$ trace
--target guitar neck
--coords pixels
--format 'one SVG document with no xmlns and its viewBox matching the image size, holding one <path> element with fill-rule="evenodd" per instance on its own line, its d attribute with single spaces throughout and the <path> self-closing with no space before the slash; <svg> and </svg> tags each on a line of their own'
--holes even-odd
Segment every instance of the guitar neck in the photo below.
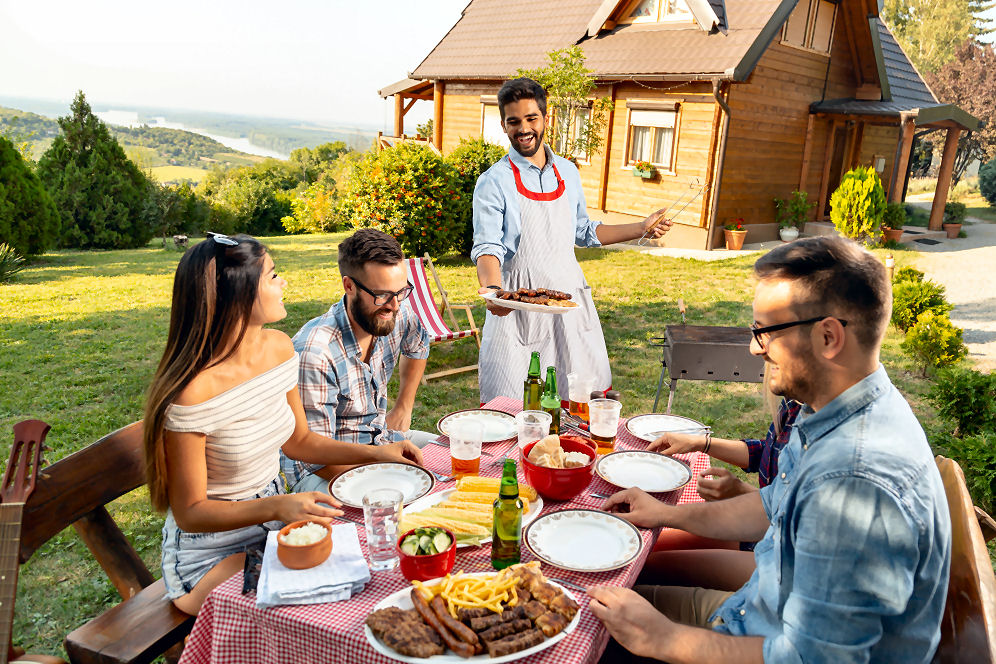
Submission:
<svg viewBox="0 0 996 664">
<path fill-rule="evenodd" d="M 19 564 L 19 551 L 21 526 L 24 503 L 0 503 L 0 664 L 6 664 L 11 640 L 14 606 L 16 595 Z"/>
</svg>

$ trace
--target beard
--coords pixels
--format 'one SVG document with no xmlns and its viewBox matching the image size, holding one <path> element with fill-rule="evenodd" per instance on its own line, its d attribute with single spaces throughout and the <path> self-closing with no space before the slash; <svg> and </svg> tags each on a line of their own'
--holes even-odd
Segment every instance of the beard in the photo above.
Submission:
<svg viewBox="0 0 996 664">
<path fill-rule="evenodd" d="M 777 375 L 770 380 L 769 389 L 773 394 L 802 403 L 809 403 L 815 391 L 814 387 L 819 379 L 813 372 L 813 368 L 818 366 L 816 355 L 811 344 L 808 349 L 792 358 L 791 362 L 787 364 L 777 365 Z"/>
<path fill-rule="evenodd" d="M 352 316 L 353 320 L 367 333 L 373 336 L 385 336 L 391 333 L 394 329 L 396 323 L 397 311 L 392 312 L 391 318 L 387 321 L 375 317 L 383 311 L 388 311 L 390 310 L 382 307 L 374 307 L 370 309 L 366 309 L 358 297 L 351 300 L 347 300 L 347 307 Z"/>
<path fill-rule="evenodd" d="M 534 156 L 542 147 L 545 134 L 545 129 L 539 133 L 533 132 L 524 132 L 516 135 L 516 137 L 511 142 L 512 147 L 521 155 L 526 158 Z M 517 138 L 520 136 L 526 136 L 531 134 L 535 136 L 532 149 L 524 151 L 520 148 Z"/>
</svg>

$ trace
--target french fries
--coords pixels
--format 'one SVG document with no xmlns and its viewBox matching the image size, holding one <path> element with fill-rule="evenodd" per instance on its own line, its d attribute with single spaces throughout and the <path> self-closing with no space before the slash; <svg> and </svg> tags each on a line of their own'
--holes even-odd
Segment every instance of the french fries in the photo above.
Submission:
<svg viewBox="0 0 996 664">
<path fill-rule="evenodd" d="M 510 574 L 511 568 L 507 568 L 496 573 L 485 576 L 470 576 L 462 571 L 445 576 L 437 583 L 430 586 L 418 581 L 413 581 L 413 585 L 423 594 L 427 601 L 431 601 L 436 595 L 440 595 L 446 603 L 448 611 L 453 619 L 458 619 L 457 608 L 486 608 L 496 613 L 502 613 L 502 601 L 511 606 L 517 605 L 518 597 L 516 589 L 517 579 Z"/>
</svg>

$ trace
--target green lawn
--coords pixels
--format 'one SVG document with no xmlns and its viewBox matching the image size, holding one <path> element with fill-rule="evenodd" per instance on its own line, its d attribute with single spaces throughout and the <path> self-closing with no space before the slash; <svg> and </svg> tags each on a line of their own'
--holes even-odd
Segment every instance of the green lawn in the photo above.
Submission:
<svg viewBox="0 0 996 664">
<path fill-rule="evenodd" d="M 49 461 L 54 461 L 141 417 L 143 394 L 164 346 L 168 321 L 172 275 L 181 253 L 160 248 L 156 239 L 147 248 L 126 251 L 84 252 L 58 251 L 42 256 L 10 284 L 0 286 L 0 452 L 7 459 L 14 422 L 37 417 L 51 424 Z M 625 416 L 651 411 L 660 366 L 659 349 L 649 346 L 650 337 L 662 334 L 665 325 L 681 322 L 675 301 L 681 296 L 688 303 L 688 324 L 745 325 L 751 321 L 752 276 L 750 256 L 714 262 L 656 257 L 631 251 L 582 250 L 577 253 L 594 292 L 612 362 L 615 387 L 621 391 Z M 56 537 L 21 568 L 13 641 L 35 653 L 61 654 L 61 641 L 67 633 L 117 600 L 114 590 L 71 529 Z M 336 265 L 336 245 L 346 234 L 267 238 L 279 272 L 290 281 L 285 296 L 289 317 L 274 326 L 292 335 L 305 321 L 324 312 L 343 293 Z M 673 411 L 709 423 L 721 436 L 758 436 L 768 427 L 757 383 L 679 382 Z M 476 374 L 467 374 L 432 382 L 419 390 L 412 426 L 431 431 L 441 414 L 478 404 Z M 143 488 L 116 502 L 111 511 L 157 576 L 162 516 L 152 513 Z M 899 351 L 899 334 L 889 331 L 882 358 L 894 381 L 909 399 L 929 434 L 942 427 L 922 398 L 927 386 Z M 453 302 L 473 302 L 479 324 L 484 321 L 473 267 L 466 258 L 450 256 L 436 262 Z M 428 370 L 474 363 L 477 348 L 470 340 L 432 349 Z M 913 261 L 914 252 L 894 252 L 899 267 Z"/>
</svg>

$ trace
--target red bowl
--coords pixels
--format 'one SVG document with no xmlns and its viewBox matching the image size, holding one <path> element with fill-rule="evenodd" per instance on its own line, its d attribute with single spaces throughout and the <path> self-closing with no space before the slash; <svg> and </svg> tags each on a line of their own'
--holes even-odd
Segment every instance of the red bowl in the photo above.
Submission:
<svg viewBox="0 0 996 664">
<path fill-rule="evenodd" d="M 540 466 L 528 461 L 528 455 L 537 441 L 528 444 L 524 447 L 522 455 L 522 465 L 526 482 L 545 498 L 562 501 L 574 498 L 590 484 L 594 474 L 594 467 L 597 455 L 593 442 L 573 436 L 560 436 L 560 443 L 565 452 L 582 452 L 589 456 L 590 460 L 588 464 L 580 467 L 559 469 Z"/>
<path fill-rule="evenodd" d="M 413 533 L 415 529 L 411 529 L 403 534 L 396 542 L 396 549 L 400 559 L 400 569 L 405 578 L 411 581 L 426 581 L 444 576 L 452 571 L 455 563 L 456 545 L 456 538 L 450 530 L 443 529 L 451 539 L 450 547 L 439 553 L 428 555 L 410 555 L 403 551 L 400 546 L 401 542 L 409 535 Z"/>
</svg>

